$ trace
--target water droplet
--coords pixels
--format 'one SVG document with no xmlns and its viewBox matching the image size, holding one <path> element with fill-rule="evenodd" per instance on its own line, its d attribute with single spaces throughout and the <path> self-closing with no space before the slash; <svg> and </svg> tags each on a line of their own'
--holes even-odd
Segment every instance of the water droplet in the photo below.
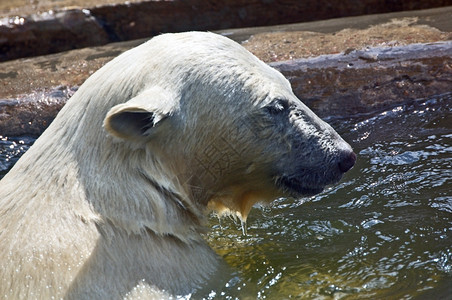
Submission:
<svg viewBox="0 0 452 300">
<path fill-rule="evenodd" d="M 241 224 L 242 229 L 242 233 L 245 237 L 247 234 L 247 230 L 246 221 L 242 221 Z"/>
</svg>

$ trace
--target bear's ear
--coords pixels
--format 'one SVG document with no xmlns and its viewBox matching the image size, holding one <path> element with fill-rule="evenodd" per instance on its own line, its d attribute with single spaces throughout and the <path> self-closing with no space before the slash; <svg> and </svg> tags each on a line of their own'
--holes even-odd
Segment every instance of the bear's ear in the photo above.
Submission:
<svg viewBox="0 0 452 300">
<path fill-rule="evenodd" d="M 111 108 L 104 119 L 104 127 L 111 135 L 124 139 L 139 139 L 151 135 L 154 128 L 158 126 L 161 122 L 172 114 L 176 107 L 174 99 L 161 89 L 153 88 L 140 93 L 135 97 L 124 103 L 119 104 Z"/>
</svg>

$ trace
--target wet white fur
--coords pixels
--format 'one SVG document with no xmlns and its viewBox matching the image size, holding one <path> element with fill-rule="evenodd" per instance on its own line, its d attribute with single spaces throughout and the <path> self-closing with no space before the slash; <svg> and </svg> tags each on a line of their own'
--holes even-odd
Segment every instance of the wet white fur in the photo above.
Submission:
<svg viewBox="0 0 452 300">
<path fill-rule="evenodd" d="M 246 217 L 250 207 L 239 207 L 243 197 L 248 206 L 259 200 L 269 201 L 278 195 L 265 171 L 270 163 L 281 159 L 282 153 L 265 153 L 265 147 L 254 141 L 258 138 L 239 125 L 274 97 L 294 97 L 289 84 L 283 76 L 260 61 L 239 45 L 213 33 L 191 33 L 162 35 L 117 57 L 89 78 L 68 102 L 50 126 L 0 183 L 0 299 L 48 299 L 54 298 L 81 299 L 162 298 L 165 293 L 176 294 L 188 293 L 208 278 L 214 278 L 220 261 L 200 236 L 204 229 L 207 205 L 238 211 Z M 209 162 L 207 147 L 226 130 L 231 130 L 229 145 L 233 145 L 227 165 L 222 166 L 220 181 L 200 161 Z M 126 124 L 119 131 L 111 126 L 112 116 L 123 111 L 152 112 L 156 124 L 143 134 Z"/>
</svg>

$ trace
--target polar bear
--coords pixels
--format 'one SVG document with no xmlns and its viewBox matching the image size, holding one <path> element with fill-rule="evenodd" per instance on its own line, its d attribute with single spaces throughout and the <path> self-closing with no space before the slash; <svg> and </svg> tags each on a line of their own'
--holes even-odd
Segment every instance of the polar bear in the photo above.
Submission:
<svg viewBox="0 0 452 300">
<path fill-rule="evenodd" d="M 156 298 L 190 293 L 209 278 L 215 278 L 220 260 L 200 236 L 205 230 L 206 213 L 211 209 L 224 213 L 233 213 L 245 220 L 254 203 L 269 202 L 278 197 L 299 197 L 319 193 L 326 185 L 336 183 L 354 164 L 356 157 L 351 148 L 330 126 L 321 120 L 294 95 L 288 81 L 278 72 L 262 62 L 238 44 L 225 37 L 211 33 L 190 32 L 177 34 L 165 34 L 124 53 L 104 66 L 88 79 L 67 103 L 49 127 L 0 183 L 0 296 L 7 299 L 89 299 Z"/>
</svg>

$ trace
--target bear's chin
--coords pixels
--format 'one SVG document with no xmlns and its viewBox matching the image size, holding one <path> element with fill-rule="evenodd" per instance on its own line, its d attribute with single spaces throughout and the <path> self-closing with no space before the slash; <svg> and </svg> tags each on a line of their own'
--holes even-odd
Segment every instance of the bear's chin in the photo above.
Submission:
<svg viewBox="0 0 452 300">
<path fill-rule="evenodd" d="M 306 197 L 313 196 L 322 192 L 326 185 L 317 185 L 319 186 L 308 185 L 304 182 L 301 181 L 296 178 L 283 176 L 277 178 L 276 183 L 279 188 L 286 194 L 291 197 L 296 198 Z"/>
</svg>

